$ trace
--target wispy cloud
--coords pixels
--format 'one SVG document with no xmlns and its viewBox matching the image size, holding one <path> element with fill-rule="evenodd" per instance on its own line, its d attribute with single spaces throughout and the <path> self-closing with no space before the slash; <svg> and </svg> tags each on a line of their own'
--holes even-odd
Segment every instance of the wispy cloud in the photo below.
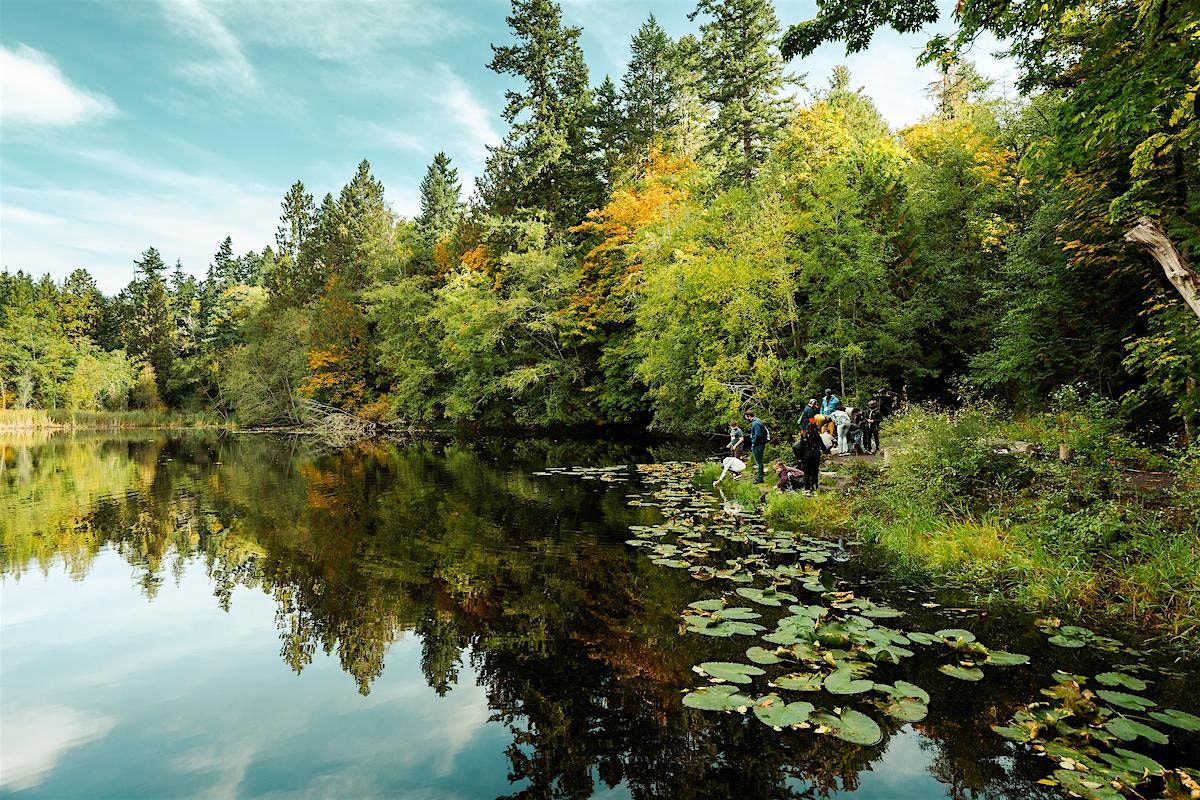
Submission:
<svg viewBox="0 0 1200 800">
<path fill-rule="evenodd" d="M 260 88 L 259 80 L 238 39 L 225 25 L 214 10 L 199 0 L 164 0 L 162 8 L 168 22 L 178 34 L 196 45 L 206 54 L 202 57 L 186 59 L 179 70 L 182 76 L 200 85 L 210 88 L 225 88 L 244 94 L 255 94 Z"/>
<path fill-rule="evenodd" d="M 52 59 L 44 53 L 19 43 L 15 49 L 0 47 L 0 120 L 7 126 L 68 126 L 109 117 L 116 112 L 116 105 L 103 94 L 95 93 L 72 84 Z"/>
<path fill-rule="evenodd" d="M 459 133 L 458 144 L 465 156 L 481 164 L 486 157 L 486 149 L 499 143 L 500 139 L 492 124 L 493 113 L 478 100 L 466 83 L 448 68 L 443 66 L 438 84 L 437 100 L 455 123 Z"/>
</svg>

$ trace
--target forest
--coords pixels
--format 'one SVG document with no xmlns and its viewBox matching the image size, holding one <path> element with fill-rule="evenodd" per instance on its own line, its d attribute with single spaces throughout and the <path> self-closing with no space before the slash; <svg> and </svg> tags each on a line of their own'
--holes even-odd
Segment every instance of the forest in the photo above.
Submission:
<svg viewBox="0 0 1200 800">
<path fill-rule="evenodd" d="M 468 423 L 485 427 L 631 425 L 675 433 L 709 432 L 747 406 L 773 424 L 785 424 L 826 385 L 853 402 L 878 395 L 951 406 L 986 400 L 1016 414 L 1040 411 L 1062 390 L 1108 397 L 1122 420 L 1158 442 L 1191 441 L 1200 417 L 1200 284 L 1187 259 L 1200 245 L 1200 18 L 1193 4 L 1160 0 L 963 0 L 954 13 L 954 35 L 932 37 L 921 58 L 942 76 L 929 89 L 936 112 L 917 124 L 894 131 L 844 67 L 830 75 L 792 74 L 817 45 L 834 40 L 861 51 L 879 26 L 910 33 L 939 18 L 934 0 L 826 0 L 813 20 L 784 28 L 770 0 L 700 0 L 690 15 L 697 33 L 673 40 L 651 15 L 631 38 L 626 74 L 597 81 L 588 72 L 579 36 L 553 0 L 512 0 L 509 41 L 494 45 L 489 69 L 508 78 L 503 136 L 474 187 L 463 187 L 450 154 L 434 154 L 420 188 L 421 212 L 410 220 L 393 212 L 366 159 L 339 192 L 316 199 L 299 179 L 284 194 L 274 246 L 238 255 L 230 238 L 220 242 L 202 280 L 149 244 L 134 260 L 134 279 L 114 296 L 104 296 L 84 267 L 57 282 L 33 264 L 9 265 L 0 276 L 0 408 L 99 411 L 170 409 L 237 426 L 303 424 L 307 398 L 369 419 L 427 426 Z M 985 32 L 1004 41 L 1020 72 L 1019 94 L 1005 97 L 972 66 L 971 45 Z M 1166 235 L 1183 268 L 1173 277 L 1125 232 L 1146 217 Z"/>
</svg>

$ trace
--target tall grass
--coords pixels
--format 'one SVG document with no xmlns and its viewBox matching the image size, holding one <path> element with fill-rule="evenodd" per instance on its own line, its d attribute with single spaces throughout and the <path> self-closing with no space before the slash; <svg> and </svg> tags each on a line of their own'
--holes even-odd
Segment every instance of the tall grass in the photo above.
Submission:
<svg viewBox="0 0 1200 800">
<path fill-rule="evenodd" d="M 0 430 L 28 430 L 51 429 L 84 430 L 115 430 L 129 428 L 158 428 L 213 427 L 220 424 L 216 418 L 207 415 L 175 411 L 139 410 L 115 411 L 76 411 L 61 409 L 0 409 Z"/>
</svg>

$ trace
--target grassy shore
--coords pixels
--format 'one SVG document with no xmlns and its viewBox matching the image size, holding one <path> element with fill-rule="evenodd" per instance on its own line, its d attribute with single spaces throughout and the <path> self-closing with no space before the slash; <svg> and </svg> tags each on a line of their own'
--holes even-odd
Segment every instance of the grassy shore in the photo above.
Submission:
<svg viewBox="0 0 1200 800">
<path fill-rule="evenodd" d="M 1082 409 L 1016 422 L 985 411 L 957 414 L 914 409 L 890 422 L 883 433 L 887 460 L 870 464 L 827 459 L 822 467 L 839 473 L 816 497 L 772 492 L 766 495 L 766 517 L 774 526 L 854 537 L 893 574 L 912 581 L 954 582 L 980 601 L 1004 600 L 1072 619 L 1100 619 L 1112 627 L 1138 630 L 1181 650 L 1200 648 L 1200 450 L 1155 457 L 1130 442 L 1112 416 L 1101 409 Z M 726 495 L 744 502 L 759 502 L 762 488 L 744 480 L 722 486 Z M 709 486 L 720 470 L 709 464 L 696 481 Z M 1068 461 L 1058 458 L 1062 441 L 1071 449 Z"/>
<path fill-rule="evenodd" d="M 74 411 L 59 409 L 0 409 L 0 431 L 49 430 L 114 430 L 130 428 L 160 428 L 215 427 L 220 424 L 216 419 L 198 414 L 174 411 L 131 410 L 127 411 Z"/>
</svg>

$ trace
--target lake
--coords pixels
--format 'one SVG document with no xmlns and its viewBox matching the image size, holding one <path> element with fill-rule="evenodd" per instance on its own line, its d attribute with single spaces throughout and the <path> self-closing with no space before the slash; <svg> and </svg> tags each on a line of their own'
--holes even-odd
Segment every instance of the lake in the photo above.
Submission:
<svg viewBox="0 0 1200 800">
<path fill-rule="evenodd" d="M 924 719 L 904 723 L 858 701 L 882 729 L 882 742 L 868 747 L 805 729 L 776 730 L 748 714 L 703 711 L 683 705 L 681 692 L 707 683 L 692 667 L 707 661 L 743 661 L 754 636 L 715 637 L 686 632 L 680 614 L 692 603 L 733 589 L 654 562 L 642 547 L 629 547 L 630 528 L 653 531 L 671 511 L 649 501 L 656 488 L 633 465 L 704 457 L 683 446 L 532 440 L 374 442 L 330 452 L 302 438 L 263 435 L 122 433 L 1 435 L 0 441 L 0 689 L 2 693 L 0 795 L 25 798 L 234 797 L 566 798 L 1060 797 L 1060 789 L 1039 783 L 1053 768 L 1045 757 L 992 732 L 1049 685 L 1055 668 L 1094 674 L 1129 655 L 1052 647 L 1029 615 L 964 606 L 952 591 L 889 582 L 863 558 L 821 565 L 827 580 L 903 612 L 907 630 L 968 629 L 990 647 L 1031 655 L 1031 664 L 986 670 L 984 679 L 968 683 L 938 672 L 945 655 L 925 646 L 901 663 L 880 665 L 875 679 L 912 681 L 930 695 Z M 1161 705 L 1197 713 L 1196 674 L 1150 654 L 1138 659 Z M 1172 729 L 1170 743 L 1141 747 L 1168 767 L 1200 764 L 1197 733 Z M 620 467 L 610 472 L 560 472 L 579 465 Z"/>
</svg>

